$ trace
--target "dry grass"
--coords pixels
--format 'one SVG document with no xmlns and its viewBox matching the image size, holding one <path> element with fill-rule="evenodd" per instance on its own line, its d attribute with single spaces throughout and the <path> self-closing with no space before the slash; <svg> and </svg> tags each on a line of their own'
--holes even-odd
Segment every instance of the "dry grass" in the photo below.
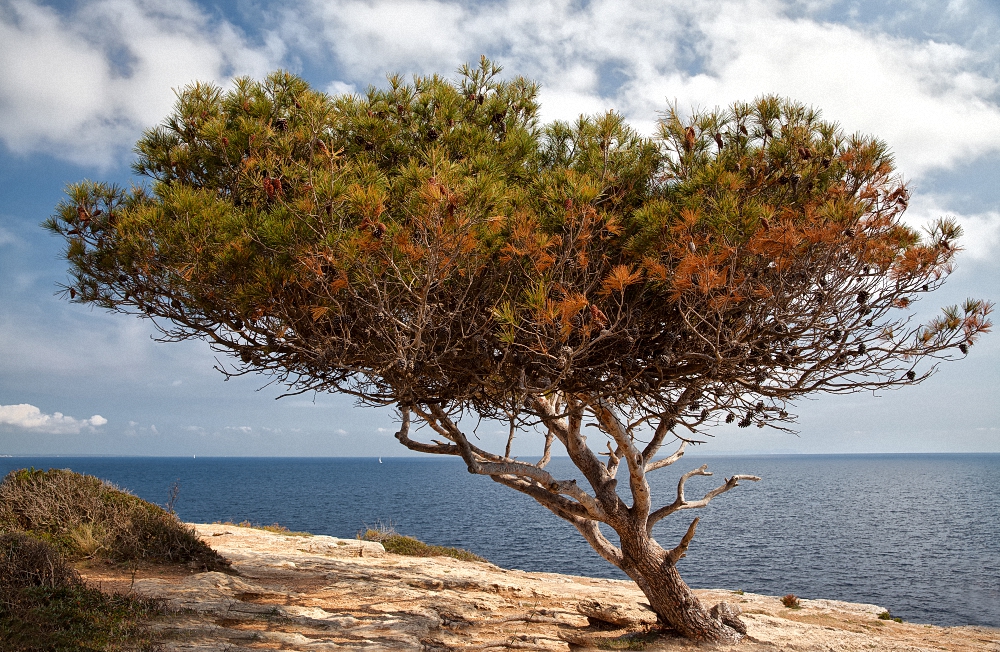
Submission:
<svg viewBox="0 0 1000 652">
<path fill-rule="evenodd" d="M 270 532 L 287 536 L 308 537 L 314 536 L 312 533 L 300 531 L 293 531 L 286 527 L 277 523 L 266 525 L 254 523 L 245 520 L 238 523 L 230 521 L 215 521 L 213 524 L 245 528 L 256 529 Z"/>
<path fill-rule="evenodd" d="M 225 570 L 230 564 L 203 542 L 173 514 L 95 477 L 56 469 L 49 470 L 24 469 L 10 472 L 0 484 L 0 532 L 23 532 L 50 543 L 71 558 L 98 557 L 118 562 L 185 562 L 204 570 Z"/>
<path fill-rule="evenodd" d="M 163 610 L 159 602 L 130 595 L 107 595 L 87 586 L 54 546 L 22 533 L 0 533 L 0 648 L 6 652 L 23 652 L 101 650 L 106 652 L 150 650 L 154 647 L 147 621 Z"/>
<path fill-rule="evenodd" d="M 488 560 L 464 549 L 432 545 L 427 544 L 415 538 L 399 534 L 392 525 L 378 524 L 374 527 L 370 527 L 358 534 L 358 539 L 381 542 L 387 552 L 401 555 L 423 557 L 446 556 L 465 561 L 487 562 Z"/>
</svg>

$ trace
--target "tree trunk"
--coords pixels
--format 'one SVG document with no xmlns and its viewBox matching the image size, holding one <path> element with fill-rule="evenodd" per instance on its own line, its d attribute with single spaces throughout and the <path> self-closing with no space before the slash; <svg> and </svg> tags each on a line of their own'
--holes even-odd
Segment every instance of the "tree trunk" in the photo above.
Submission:
<svg viewBox="0 0 1000 652">
<path fill-rule="evenodd" d="M 735 643 L 743 638 L 746 629 L 738 618 L 738 609 L 721 605 L 707 611 L 681 577 L 669 553 L 643 532 L 635 536 L 622 537 L 623 571 L 637 583 L 649 601 L 650 605 L 662 620 L 686 638 L 698 641 L 720 643 Z"/>
</svg>

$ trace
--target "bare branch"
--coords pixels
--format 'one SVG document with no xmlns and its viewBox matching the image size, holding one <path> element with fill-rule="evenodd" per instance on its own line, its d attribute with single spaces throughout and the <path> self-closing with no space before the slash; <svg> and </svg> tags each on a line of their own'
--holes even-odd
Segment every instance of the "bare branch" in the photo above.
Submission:
<svg viewBox="0 0 1000 652">
<path fill-rule="evenodd" d="M 591 518 L 599 520 L 607 520 L 607 515 L 595 499 L 580 488 L 574 480 L 557 480 L 545 470 L 535 465 L 502 458 L 479 449 L 471 444 L 465 435 L 449 417 L 441 406 L 431 404 L 430 408 L 435 418 L 449 434 L 449 439 L 457 445 L 470 473 L 492 476 L 510 476 L 530 479 L 553 494 L 564 494 L 576 500 Z"/>
<path fill-rule="evenodd" d="M 686 440 L 682 440 L 678 449 L 674 453 L 667 457 L 662 459 L 647 463 L 645 470 L 647 473 L 671 465 L 681 458 L 684 454 L 684 451 L 689 442 Z"/>
<path fill-rule="evenodd" d="M 587 541 L 603 558 L 617 567 L 621 569 L 623 562 L 623 556 L 621 550 L 610 542 L 601 532 L 597 523 L 589 520 L 578 519 L 571 522 L 583 536 Z"/>
<path fill-rule="evenodd" d="M 738 486 L 740 480 L 759 481 L 760 477 L 749 475 L 735 475 L 727 479 L 724 484 L 710 491 L 701 499 L 694 501 L 686 501 L 684 490 L 686 481 L 695 475 L 708 476 L 714 475 L 707 471 L 707 464 L 681 475 L 678 483 L 677 496 L 674 502 L 653 512 L 647 520 L 647 531 L 651 532 L 653 525 L 663 518 L 675 512 L 685 509 L 703 508 L 715 497 Z"/>
<path fill-rule="evenodd" d="M 605 401 L 599 399 L 589 406 L 594 412 L 601 424 L 603 430 L 612 436 L 628 466 L 630 487 L 633 500 L 633 505 L 629 510 L 633 517 L 643 518 L 649 512 L 651 499 L 649 486 L 645 476 L 645 465 L 641 454 L 619 419 Z"/>
</svg>

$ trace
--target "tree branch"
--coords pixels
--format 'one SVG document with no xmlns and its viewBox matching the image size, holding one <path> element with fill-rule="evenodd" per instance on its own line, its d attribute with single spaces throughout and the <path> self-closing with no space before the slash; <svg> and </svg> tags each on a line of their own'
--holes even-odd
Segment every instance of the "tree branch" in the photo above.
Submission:
<svg viewBox="0 0 1000 652">
<path fill-rule="evenodd" d="M 677 546 L 668 552 L 667 556 L 671 564 L 676 564 L 677 561 L 685 556 L 689 545 L 693 539 L 699 519 L 696 517 L 689 526 L 685 534 Z"/>
<path fill-rule="evenodd" d="M 659 460 L 647 463 L 645 469 L 646 473 L 671 465 L 681 458 L 684 454 L 684 450 L 688 444 L 688 440 L 682 440 L 678 449 L 674 453 L 667 457 Z"/>
<path fill-rule="evenodd" d="M 653 525 L 672 513 L 685 509 L 701 508 L 706 506 L 713 498 L 738 486 L 740 480 L 759 481 L 760 477 L 749 475 L 735 475 L 727 479 L 724 484 L 710 491 L 701 499 L 694 501 L 686 501 L 684 487 L 687 480 L 695 475 L 708 476 L 714 475 L 707 471 L 707 464 L 681 475 L 678 483 L 677 496 L 674 502 L 653 512 L 647 520 L 647 532 L 651 532 Z"/>
<path fill-rule="evenodd" d="M 600 423 L 603 430 L 613 438 L 627 464 L 629 472 L 630 489 L 633 500 L 633 504 L 629 511 L 634 517 L 642 518 L 649 513 L 650 505 L 650 492 L 648 483 L 645 478 L 644 463 L 640 452 L 620 421 L 608 405 L 603 400 L 599 399 L 589 405 Z"/>
<path fill-rule="evenodd" d="M 400 430 L 395 433 L 395 438 L 408 449 L 419 452 L 460 456 L 461 454 L 459 447 L 453 444 L 427 444 L 410 439 L 408 435 L 410 424 L 410 409 L 402 407 L 400 408 L 402 416 Z"/>
<path fill-rule="evenodd" d="M 448 438 L 457 445 L 470 473 L 492 476 L 508 476 L 528 478 L 553 494 L 564 494 L 576 500 L 591 518 L 607 521 L 607 515 L 595 499 L 580 488 L 574 480 L 559 481 L 546 471 L 538 466 L 512 460 L 505 460 L 498 456 L 482 451 L 470 443 L 465 435 L 449 417 L 440 405 L 431 405 L 430 409 L 436 419 L 448 433 Z"/>
</svg>

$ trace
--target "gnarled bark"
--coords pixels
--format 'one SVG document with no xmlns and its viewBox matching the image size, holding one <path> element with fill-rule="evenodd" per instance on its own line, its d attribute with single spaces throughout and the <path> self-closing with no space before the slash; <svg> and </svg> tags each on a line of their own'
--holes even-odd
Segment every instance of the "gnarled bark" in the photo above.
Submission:
<svg viewBox="0 0 1000 652">
<path fill-rule="evenodd" d="M 674 424 L 671 415 L 665 415 L 654 433 L 653 441 L 640 451 L 633 436 L 634 425 L 623 424 L 612 408 L 588 397 L 561 397 L 565 413 L 556 412 L 556 402 L 540 396 L 534 398 L 535 409 L 548 430 L 546 441 L 558 440 L 590 486 L 590 492 L 574 480 L 559 480 L 543 468 L 550 458 L 550 442 L 537 463 L 516 460 L 507 453 L 499 457 L 473 446 L 443 405 L 411 408 L 433 431 L 448 441 L 421 442 L 410 438 L 410 407 L 402 408 L 402 427 L 396 438 L 411 450 L 461 456 L 470 473 L 488 476 L 500 483 L 530 496 L 558 516 L 572 523 L 586 540 L 602 557 L 625 572 L 642 589 L 659 620 L 690 640 L 729 643 L 740 641 L 746 632 L 737 608 L 724 604 L 706 609 L 680 576 L 675 563 L 684 556 L 694 536 L 698 521 L 696 517 L 676 547 L 666 550 L 652 536 L 652 526 L 661 519 L 682 510 L 704 507 L 715 497 L 738 486 L 740 480 L 760 480 L 756 476 L 736 475 L 698 499 L 688 500 L 684 485 L 693 476 L 712 476 L 705 465 L 681 475 L 674 501 L 654 510 L 647 474 L 673 464 L 683 456 L 687 442 L 683 441 L 674 453 L 657 461 L 650 460 Z M 582 433 L 585 410 L 590 412 L 598 428 L 608 436 L 608 461 L 602 464 Z M 627 468 L 631 507 L 618 495 L 616 475 L 621 465 Z M 603 522 L 617 532 L 621 546 L 615 546 L 598 528 Z"/>
<path fill-rule="evenodd" d="M 620 568 L 633 579 L 646 596 L 653 609 L 663 621 L 686 638 L 703 642 L 732 643 L 742 640 L 745 631 L 743 624 L 726 609 L 706 609 L 683 580 L 676 567 L 676 561 L 670 551 L 666 551 L 647 535 L 644 529 L 622 538 L 623 562 Z M 743 630 L 738 632 L 734 625 Z M 720 615 L 725 615 L 726 623 Z"/>
</svg>

